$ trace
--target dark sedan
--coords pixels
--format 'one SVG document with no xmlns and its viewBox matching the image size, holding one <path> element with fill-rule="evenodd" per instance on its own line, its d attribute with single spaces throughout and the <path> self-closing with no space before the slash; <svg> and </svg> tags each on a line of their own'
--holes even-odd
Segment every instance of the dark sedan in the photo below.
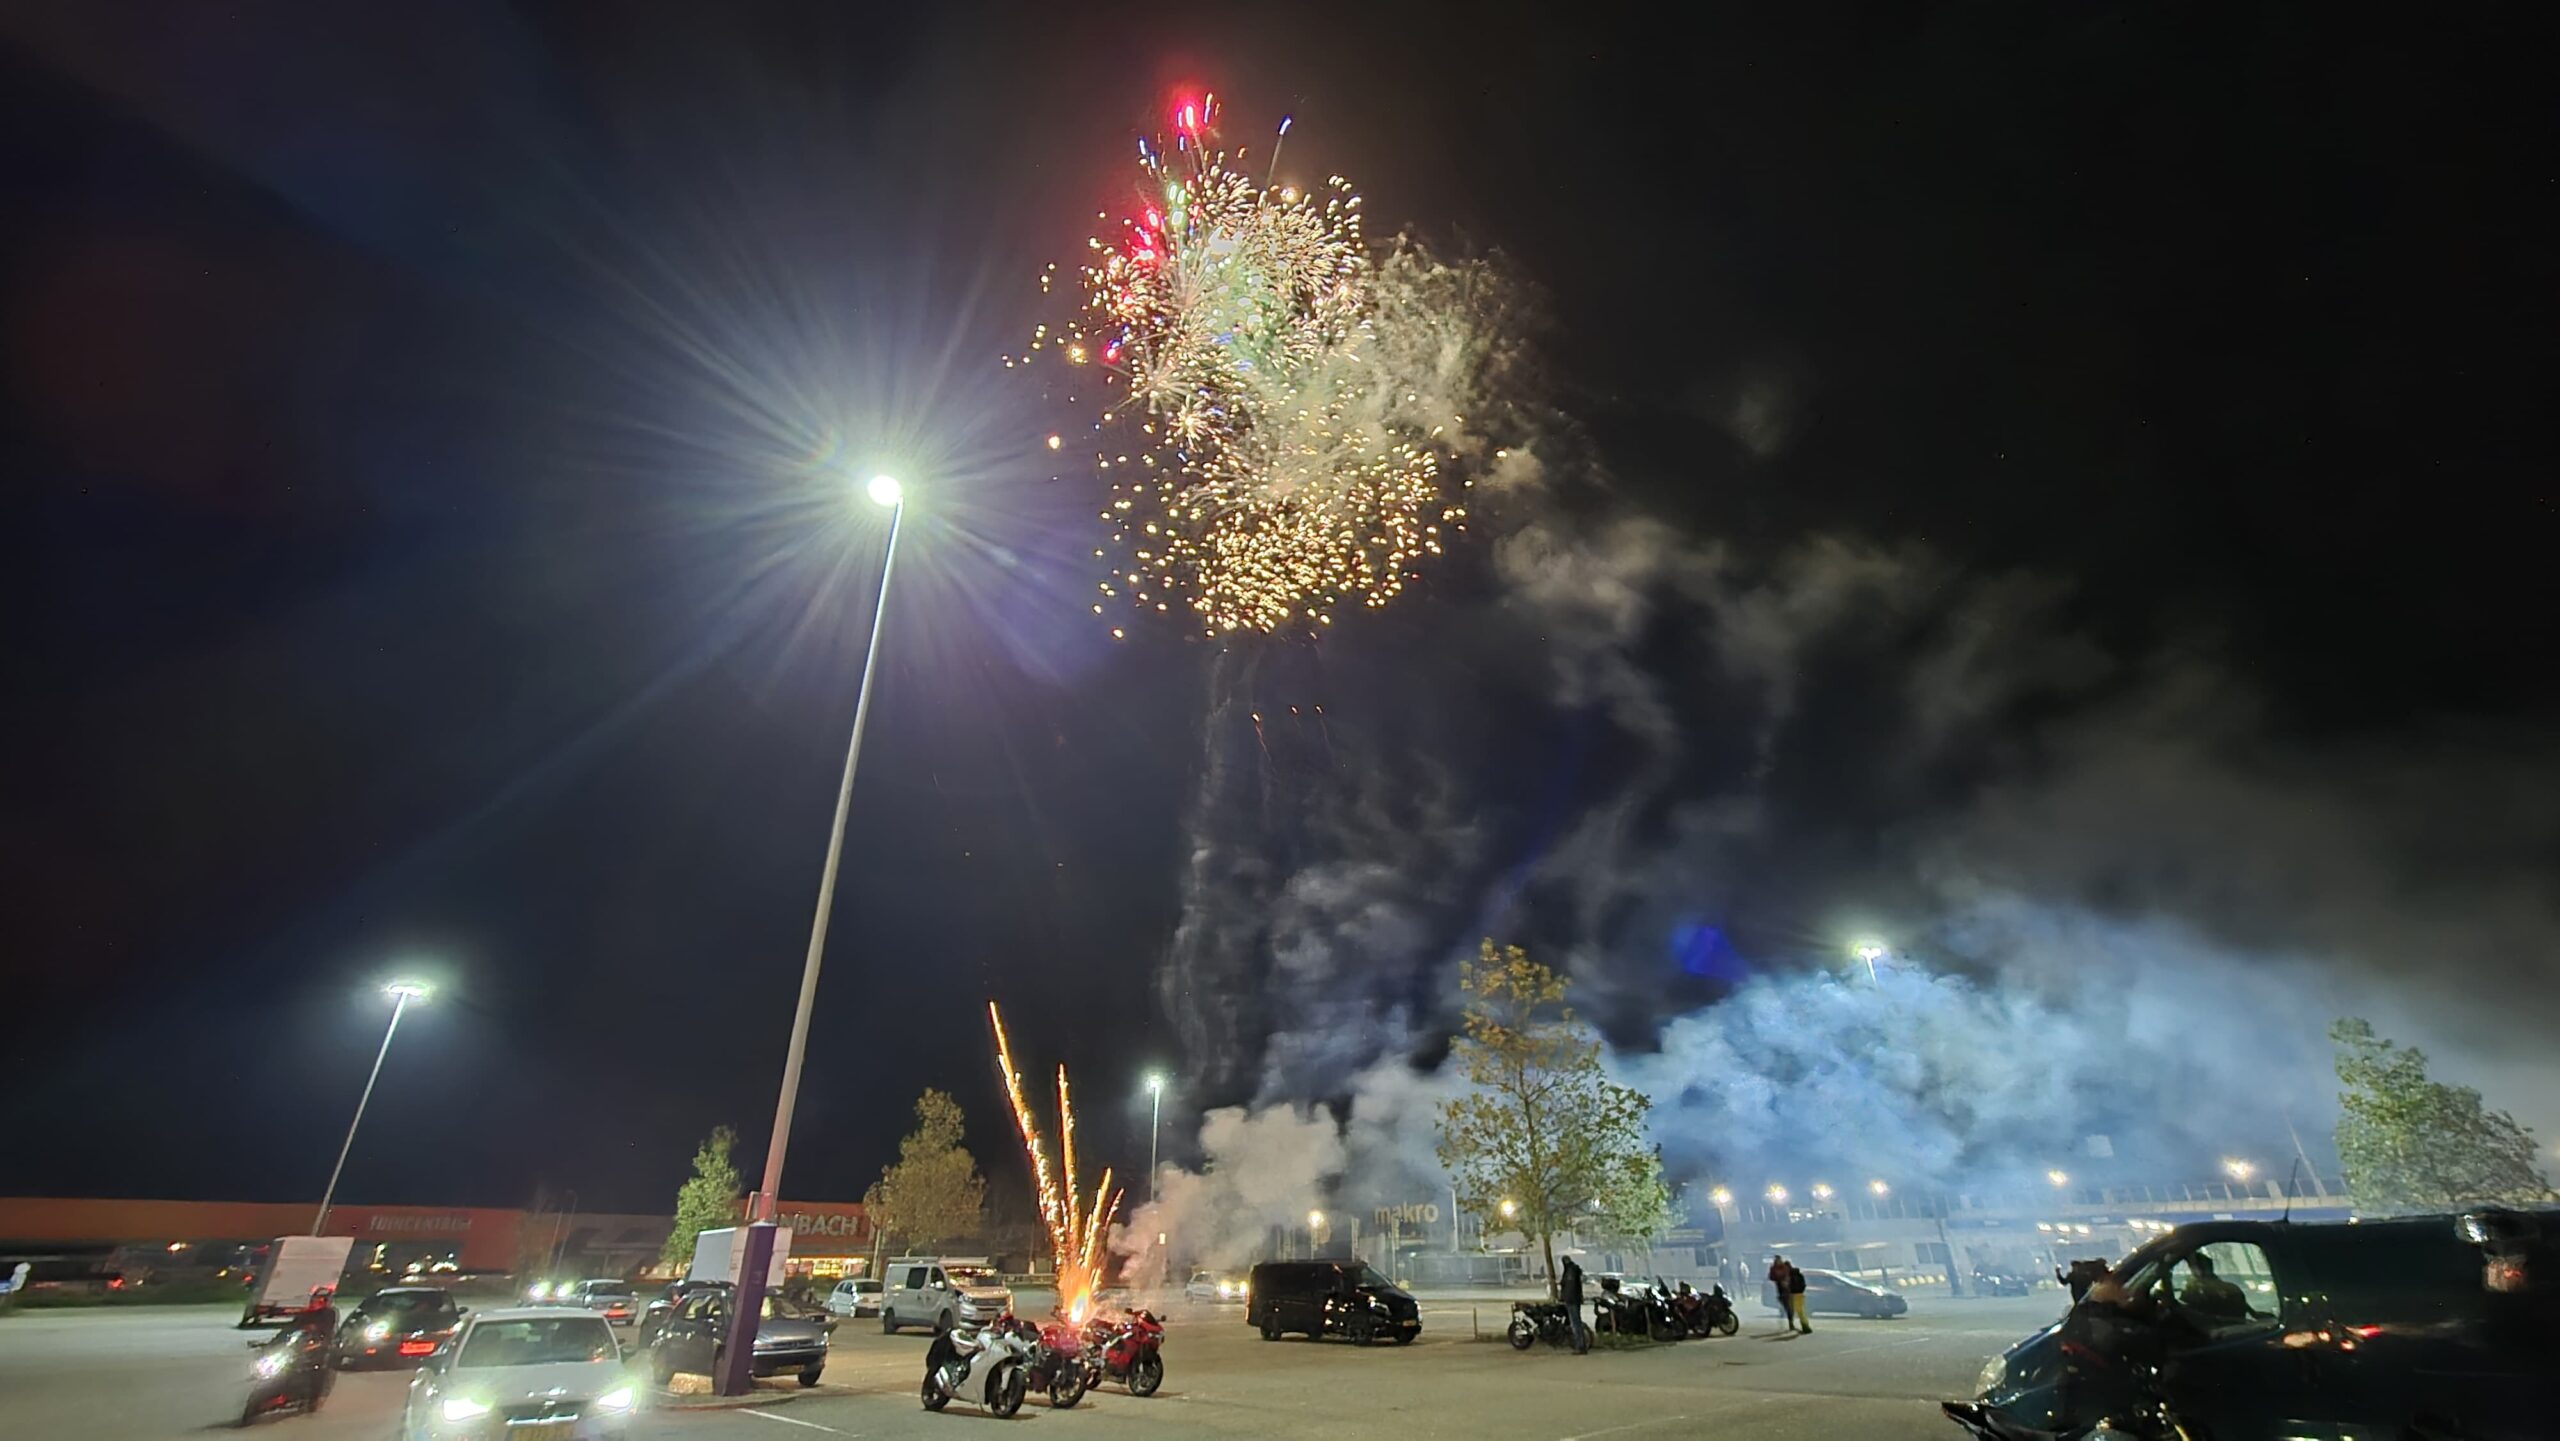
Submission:
<svg viewBox="0 0 2560 1441">
<path fill-rule="evenodd" d="M 675 1373 L 714 1375 L 728 1327 L 731 1288 L 724 1284 L 703 1287 L 677 1301 L 646 1346 L 646 1371 L 663 1390 Z M 827 1361 L 835 1320 L 820 1312 L 768 1292 L 757 1331 L 751 1369 L 760 1378 L 791 1372 L 805 1388 L 817 1385 Z"/>
<path fill-rule="evenodd" d="M 340 1369 L 355 1369 L 370 1365 L 417 1365 L 453 1334 L 466 1308 L 458 1306 L 448 1292 L 434 1286 L 387 1287 L 368 1296 L 344 1318 L 333 1343 L 333 1360 Z"/>
<path fill-rule="evenodd" d="M 1902 1316 L 1908 1312 L 1908 1303 L 1900 1293 L 1861 1282 L 1836 1271 L 1807 1268 L 1803 1271 L 1806 1283 L 1806 1311 L 1812 1315 L 1850 1315 L 1878 1319 Z M 1779 1309 L 1773 1288 L 1763 1285 L 1763 1306 L 1774 1311 Z"/>
</svg>

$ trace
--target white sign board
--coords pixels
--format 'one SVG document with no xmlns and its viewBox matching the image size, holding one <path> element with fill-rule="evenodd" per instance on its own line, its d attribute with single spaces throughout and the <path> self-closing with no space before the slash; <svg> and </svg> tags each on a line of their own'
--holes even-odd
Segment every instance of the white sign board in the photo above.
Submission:
<svg viewBox="0 0 2560 1441">
<path fill-rule="evenodd" d="M 734 1227 L 701 1231 L 696 1238 L 694 1255 L 687 1273 L 688 1280 L 735 1283 L 743 1266 L 749 1227 Z M 767 1288 L 778 1290 L 783 1283 L 793 1233 L 790 1227 L 778 1227 L 766 1282 Z"/>
<path fill-rule="evenodd" d="M 352 1237 L 316 1236 L 288 1236 L 276 1240 L 253 1307 L 254 1314 L 269 1315 L 305 1309 L 312 1291 L 325 1286 L 333 1291 L 338 1287 L 353 1245 Z"/>
</svg>

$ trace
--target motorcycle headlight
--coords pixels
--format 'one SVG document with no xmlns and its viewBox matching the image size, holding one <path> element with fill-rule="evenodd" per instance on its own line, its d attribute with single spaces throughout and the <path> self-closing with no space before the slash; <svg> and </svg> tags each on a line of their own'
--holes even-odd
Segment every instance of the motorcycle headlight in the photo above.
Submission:
<svg viewBox="0 0 2560 1441">
<path fill-rule="evenodd" d="M 600 1413 L 615 1413 L 627 1411 L 633 1406 L 635 1392 L 631 1387 L 625 1386 L 606 1393 L 594 1400 L 593 1409 Z"/>
<path fill-rule="evenodd" d="M 442 1402 L 441 1411 L 443 1419 L 449 1422 L 461 1422 L 473 1420 L 488 1415 L 493 1408 L 490 1403 L 467 1397 L 453 1397 Z"/>
<path fill-rule="evenodd" d="M 2000 1388 L 2006 1380 L 2007 1365 L 2006 1356 L 1994 1356 L 1985 1363 L 1977 1379 L 1977 1393 L 1986 1396 Z"/>
<path fill-rule="evenodd" d="M 285 1366 L 286 1358 L 280 1353 L 270 1353 L 260 1357 L 255 1364 L 255 1371 L 261 1377 L 272 1378 L 281 1372 Z"/>
</svg>

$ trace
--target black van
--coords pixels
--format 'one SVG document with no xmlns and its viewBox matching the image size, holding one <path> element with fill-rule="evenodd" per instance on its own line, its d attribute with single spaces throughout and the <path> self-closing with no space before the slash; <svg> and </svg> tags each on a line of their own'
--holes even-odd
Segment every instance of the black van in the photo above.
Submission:
<svg viewBox="0 0 2560 1441">
<path fill-rule="evenodd" d="M 2489 1441 L 2560 1436 L 2560 1390 L 2551 1379 L 2560 1344 L 2560 1210 L 2487 1212 L 2342 1223 L 2215 1221 L 2178 1227 L 2136 1250 L 2060 1321 L 1986 1364 L 1976 1401 L 1946 1403 L 1945 1414 L 1979 1438 L 2013 1437 L 2021 1428 L 2079 1436 L 2103 1420 L 2142 1416 L 2155 1404 L 2192 1430 L 2225 1441 L 2305 1437 L 2453 1437 Z"/>
<path fill-rule="evenodd" d="M 1276 1340 L 1286 1332 L 1300 1332 L 1315 1340 L 1327 1334 L 1343 1336 L 1362 1346 L 1383 1339 L 1409 1344 L 1420 1331 L 1417 1303 L 1409 1293 L 1362 1261 L 1269 1261 L 1254 1266 L 1248 1284 L 1246 1319 L 1267 1340 Z"/>
</svg>

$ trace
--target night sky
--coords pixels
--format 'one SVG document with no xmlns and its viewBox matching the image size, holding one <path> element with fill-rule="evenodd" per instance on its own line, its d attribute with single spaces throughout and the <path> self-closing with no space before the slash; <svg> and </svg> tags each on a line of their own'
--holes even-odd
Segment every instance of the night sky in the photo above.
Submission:
<svg viewBox="0 0 2560 1441">
<path fill-rule="evenodd" d="M 2330 977 L 2528 1119 L 2560 1116 L 2546 1039 L 2560 1016 L 2560 501 L 2548 419 L 2557 337 L 2548 80 L 2522 6 L 2359 30 L 2336 8 L 1767 6 L 1673 22 L 1591 6 L 1350 7 L 905 6 L 21 6 L 0 25 L 1 290 L 10 622 L 0 1190 L 278 1200 L 316 1195 L 386 1013 L 375 986 L 412 971 L 443 988 L 405 1023 L 341 1193 L 351 1201 L 518 1205 L 544 1185 L 610 1209 L 663 1209 L 699 1135 L 727 1121 L 761 1154 L 865 640 L 882 527 L 845 482 L 890 467 L 915 486 L 785 1192 L 855 1199 L 930 1084 L 960 1095 L 990 1174 L 1012 1181 L 982 1004 L 1003 1000 L 1026 1062 L 1077 1071 L 1089 1154 L 1143 1164 L 1145 1069 L 1173 1068 L 1172 1154 L 1208 1105 L 1341 1099 L 1361 1066 L 1439 1058 L 1454 955 L 1499 932 L 1574 966 L 1613 1041 L 1633 1054 L 1749 976 L 1815 972 L 1863 925 L 1990 985 L 2019 972 L 1982 899 L 2191 936 L 2194 973 Z M 1000 360 L 1043 318 L 1037 268 L 1074 259 L 1168 95 L 1215 88 L 1239 140 L 1290 113 L 1290 168 L 1358 180 L 1371 221 L 1512 276 L 1535 359 L 1504 417 L 1544 463 L 1393 610 L 1252 656 L 1088 607 L 1098 488 L 1040 447 L 1056 417 Z M 1218 697 L 1327 709 L 1266 748 L 1250 814 L 1206 775 L 1256 744 Z M 1330 879 L 1384 876 L 1327 931 L 1275 935 Z M 1204 837 L 1274 874 L 1203 887 Z M 1246 977 L 1247 999 L 1184 996 L 1180 975 Z M 2345 1001 L 2301 995 L 2313 1031 Z"/>
</svg>

